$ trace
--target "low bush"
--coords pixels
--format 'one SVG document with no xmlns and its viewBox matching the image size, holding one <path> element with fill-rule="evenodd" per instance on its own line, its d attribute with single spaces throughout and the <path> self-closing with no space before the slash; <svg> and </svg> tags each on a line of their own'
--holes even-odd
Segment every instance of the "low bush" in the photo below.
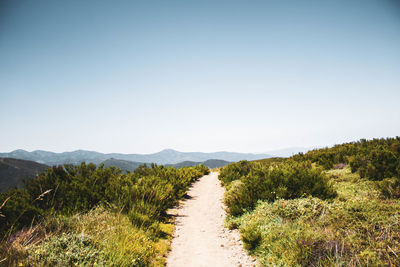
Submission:
<svg viewBox="0 0 400 267">
<path fill-rule="evenodd" d="M 373 150 L 367 155 L 358 155 L 354 156 L 349 159 L 350 165 L 353 172 L 359 172 L 361 177 L 366 177 L 372 180 L 381 180 L 385 178 L 400 177 L 399 167 L 400 165 L 400 157 L 393 152 L 384 148 L 385 147 L 380 147 Z"/>
<path fill-rule="evenodd" d="M 380 191 L 382 196 L 385 198 L 400 198 L 400 178 L 387 178 L 385 179 L 377 182 L 377 186 Z"/>
<path fill-rule="evenodd" d="M 30 225 L 35 218 L 40 218 L 43 212 L 42 210 L 35 205 L 37 202 L 42 201 L 42 196 L 41 198 L 39 194 L 37 198 L 32 199 L 30 195 L 23 189 L 11 189 L 1 194 L 0 195 L 0 203 L 4 204 L 0 210 L 0 234 L 6 235 L 7 232 L 11 233 L 24 226 Z"/>
<path fill-rule="evenodd" d="M 230 214 L 236 216 L 241 214 L 247 210 L 252 210 L 258 200 L 266 200 L 271 202 L 280 199 L 291 199 L 308 196 L 315 196 L 324 199 L 336 197 L 336 193 L 321 169 L 313 167 L 309 162 L 300 162 L 288 161 L 288 162 L 273 166 L 267 166 L 257 165 L 249 171 L 248 176 L 243 176 L 240 180 L 235 182 L 228 186 L 225 195 L 224 200 Z"/>
<path fill-rule="evenodd" d="M 221 180 L 222 184 L 226 186 L 230 184 L 233 181 L 238 180 L 245 176 L 250 172 L 252 163 L 251 163 L 247 161 L 238 161 L 240 162 L 230 164 L 222 168 L 219 175 L 219 179 Z"/>
</svg>

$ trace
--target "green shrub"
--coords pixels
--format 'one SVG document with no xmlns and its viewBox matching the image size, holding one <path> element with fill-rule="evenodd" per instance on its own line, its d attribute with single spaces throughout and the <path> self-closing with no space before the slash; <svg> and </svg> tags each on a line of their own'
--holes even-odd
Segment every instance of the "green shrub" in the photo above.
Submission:
<svg viewBox="0 0 400 267">
<path fill-rule="evenodd" d="M 383 197 L 388 198 L 400 198 L 400 178 L 387 178 L 385 179 L 377 182 L 378 189 L 379 189 Z"/>
<path fill-rule="evenodd" d="M 317 164 L 327 170 L 331 169 L 336 164 L 350 164 L 352 172 L 359 172 L 361 177 L 367 177 L 372 180 L 379 180 L 396 176 L 400 177 L 399 163 L 400 161 L 400 137 L 394 138 L 385 138 L 368 140 L 362 139 L 357 142 L 353 142 L 334 146 L 330 148 L 315 149 L 304 154 L 300 153 L 292 157 L 293 160 L 300 161 L 310 161 Z"/>
<path fill-rule="evenodd" d="M 239 162 L 230 164 L 226 166 L 220 171 L 219 178 L 221 181 L 223 185 L 227 185 L 233 181 L 240 179 L 245 176 L 250 172 L 251 168 L 251 163 L 247 161 L 241 161 Z"/>
<path fill-rule="evenodd" d="M 258 247 L 262 240 L 262 233 L 260 229 L 257 221 L 251 221 L 246 224 L 246 227 L 242 227 L 240 232 L 241 234 L 241 239 L 243 240 L 244 246 L 245 248 L 249 250 L 253 250 L 257 247 Z"/>
<path fill-rule="evenodd" d="M 229 213 L 235 216 L 241 214 L 246 210 L 252 210 L 258 200 L 266 200 L 271 202 L 281 198 L 286 199 L 292 199 L 307 196 L 315 196 L 324 199 L 336 197 L 336 192 L 331 185 L 321 169 L 312 167 L 309 162 L 299 162 L 290 161 L 273 167 L 267 166 L 268 167 L 259 166 L 251 169 L 248 175 L 243 177 L 240 181 L 227 188 L 224 199 L 226 205 L 227 205 Z"/>
<path fill-rule="evenodd" d="M 373 180 L 381 180 L 384 178 L 388 178 L 396 176 L 400 178 L 400 175 L 397 173 L 398 159 L 394 152 L 383 148 L 379 148 L 371 151 L 369 155 L 368 162 L 366 169 L 366 176 Z"/>
<path fill-rule="evenodd" d="M 53 167 L 48 169 L 37 177 L 26 182 L 26 190 L 33 199 L 47 190 L 53 190 L 41 201 L 36 203 L 36 206 L 44 210 L 48 210 L 52 209 L 66 214 L 70 214 L 89 210 L 101 202 L 105 200 L 105 191 L 107 187 L 109 179 L 114 176 L 119 175 L 121 171 L 112 167 L 104 168 L 102 164 L 98 167 L 93 164 L 87 164 L 83 163 L 78 166 L 69 165 Z"/>
<path fill-rule="evenodd" d="M 34 200 L 25 190 L 21 189 L 12 189 L 0 194 L 0 205 L 4 204 L 0 211 L 0 233 L 4 234 L 7 232 L 11 233 L 23 226 L 30 225 L 36 217 L 37 220 L 42 216 L 43 211 L 35 206 L 36 202 L 41 201 L 40 194 Z"/>
<path fill-rule="evenodd" d="M 253 196 L 249 194 L 248 195 L 248 190 L 244 187 L 244 182 L 240 180 L 236 180 L 232 182 L 231 182 L 224 195 L 224 202 L 227 206 L 229 214 L 233 215 L 235 216 L 243 213 L 244 212 L 244 208 L 253 206 L 254 201 Z"/>
</svg>

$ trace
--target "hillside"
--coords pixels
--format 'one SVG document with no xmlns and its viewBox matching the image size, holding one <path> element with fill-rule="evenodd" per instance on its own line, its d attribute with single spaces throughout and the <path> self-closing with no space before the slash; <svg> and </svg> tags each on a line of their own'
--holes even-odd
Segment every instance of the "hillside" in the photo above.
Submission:
<svg viewBox="0 0 400 267">
<path fill-rule="evenodd" d="M 114 168 L 106 168 L 84 163 L 79 165 L 60 166 L 49 168 L 35 179 L 28 180 L 25 189 L 10 189 L 0 195 L 0 262 L 0 266 L 165 266 L 163 256 L 167 253 L 173 230 L 172 220 L 166 212 L 180 202 L 191 185 L 201 177 L 209 173 L 208 167 L 200 166 L 179 169 L 153 165 L 149 167 L 138 168 L 133 172 L 125 174 Z"/>
<path fill-rule="evenodd" d="M 156 153 L 150 154 L 129 154 L 113 153 L 105 154 L 93 151 L 79 150 L 69 152 L 57 153 L 39 150 L 30 152 L 20 149 L 7 153 L 0 153 L 0 157 L 9 157 L 34 161 L 48 165 L 56 165 L 69 163 L 72 164 L 78 164 L 82 162 L 93 163 L 98 164 L 108 159 L 114 159 L 130 161 L 134 162 L 153 163 L 165 165 L 166 164 L 176 164 L 185 161 L 202 162 L 213 159 L 223 160 L 225 161 L 234 162 L 242 160 L 254 160 L 272 157 L 271 155 L 265 154 L 240 153 L 232 152 L 215 152 L 211 153 L 197 152 L 182 152 L 170 149 L 166 149 Z"/>
<path fill-rule="evenodd" d="M 129 171 L 131 172 L 138 168 L 139 166 L 145 164 L 143 163 L 130 161 L 111 158 L 112 159 L 108 159 L 102 162 L 104 165 L 104 167 L 115 167 L 119 168 L 124 171 Z"/>
<path fill-rule="evenodd" d="M 0 158 L 0 192 L 3 192 L 12 187 L 16 186 L 18 187 L 23 186 L 23 179 L 34 177 L 49 167 L 46 165 L 31 161 L 11 158 Z"/>
<path fill-rule="evenodd" d="M 280 158 L 252 161 L 242 161 L 228 165 L 221 170 L 219 178 L 226 189 L 224 200 L 229 215 L 225 223 L 232 229 L 238 229 L 245 246 L 251 255 L 255 256 L 262 266 L 400 266 L 399 252 L 400 226 L 399 214 L 400 206 L 400 137 L 365 140 L 337 145 L 330 148 L 315 149 L 304 154 L 300 153 L 289 158 Z"/>
</svg>

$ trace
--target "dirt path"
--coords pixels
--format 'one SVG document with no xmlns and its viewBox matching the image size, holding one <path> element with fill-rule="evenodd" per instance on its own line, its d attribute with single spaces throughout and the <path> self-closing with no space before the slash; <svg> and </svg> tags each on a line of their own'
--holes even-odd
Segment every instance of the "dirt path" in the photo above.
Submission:
<svg viewBox="0 0 400 267">
<path fill-rule="evenodd" d="M 167 266 L 172 267 L 213 266 L 218 267 L 221 266 L 256 266 L 251 258 L 247 256 L 242 246 L 238 232 L 229 230 L 223 227 L 225 216 L 224 208 L 222 201 L 224 190 L 218 179 L 218 173 L 212 173 L 203 177 L 195 183 L 188 193 L 190 197 L 178 208 L 177 213 L 176 227 L 172 244 L 172 250 L 168 256 L 167 261 Z"/>
</svg>

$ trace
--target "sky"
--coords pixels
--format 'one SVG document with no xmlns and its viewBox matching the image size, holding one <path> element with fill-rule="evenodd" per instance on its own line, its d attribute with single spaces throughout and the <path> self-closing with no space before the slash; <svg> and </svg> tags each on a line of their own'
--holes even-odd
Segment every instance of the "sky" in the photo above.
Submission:
<svg viewBox="0 0 400 267">
<path fill-rule="evenodd" d="M 326 146 L 366 138 L 400 136 L 400 1 L 393 0 L 293 1 L 272 0 L 256 1 L 53 1 L 14 1 L 2 0 L 0 4 L 0 153 L 16 149 L 53 151 L 58 152 L 82 149 L 104 152 L 135 153 L 152 153 L 167 148 L 183 151 L 204 151 L 265 152 L 281 148 Z"/>
</svg>

